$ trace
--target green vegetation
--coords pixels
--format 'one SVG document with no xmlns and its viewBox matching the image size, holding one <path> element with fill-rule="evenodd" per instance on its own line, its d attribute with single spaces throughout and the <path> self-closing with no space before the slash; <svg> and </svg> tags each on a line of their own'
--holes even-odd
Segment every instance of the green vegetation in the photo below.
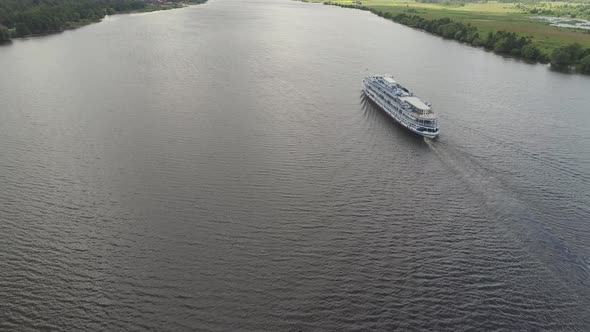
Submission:
<svg viewBox="0 0 590 332">
<path fill-rule="evenodd" d="M 578 68 L 579 71 L 585 73 L 590 73 L 590 54 L 588 54 L 579 61 Z"/>
<path fill-rule="evenodd" d="M 207 0 L 169 0 L 165 1 L 153 0 L 0 0 L 0 42 L 9 41 L 11 37 L 19 37 L 57 32 L 87 24 L 99 21 L 106 15 L 111 15 L 117 13 L 139 11 L 151 11 L 181 7 L 185 3 L 201 3 Z"/>
<path fill-rule="evenodd" d="M 562 17 L 581 18 L 590 18 L 590 3 L 579 2 L 579 3 L 550 2 L 549 2 L 532 2 L 534 3 L 522 4 L 518 4 L 517 7 L 521 9 L 526 13 L 538 15 Z"/>
<path fill-rule="evenodd" d="M 10 32 L 5 26 L 1 25 L 0 26 L 0 44 L 3 43 L 10 41 Z"/>
<path fill-rule="evenodd" d="M 585 73 L 590 74 L 590 48 L 584 50 L 580 44 L 572 44 L 567 46 L 558 48 L 553 51 L 551 55 L 551 62 L 552 66 L 558 69 L 568 69 L 574 65 L 578 71 Z"/>
<path fill-rule="evenodd" d="M 323 2 L 329 5 L 366 10 L 385 18 L 411 27 L 423 30 L 448 39 L 452 39 L 478 47 L 483 47 L 496 53 L 524 59 L 533 62 L 551 62 L 552 67 L 564 70 L 575 69 L 581 72 L 590 74 L 586 57 L 590 52 L 590 31 L 585 30 L 556 27 L 546 22 L 534 19 L 531 11 L 542 7 L 553 8 L 555 15 L 575 14 L 578 18 L 587 16 L 587 9 L 590 4 L 589 0 L 582 0 L 578 3 L 570 3 L 554 2 L 549 5 L 531 0 L 516 4 L 511 2 L 480 2 L 440 0 L 378 0 L 355 1 L 347 0 L 338 0 L 334 2 Z"/>
</svg>

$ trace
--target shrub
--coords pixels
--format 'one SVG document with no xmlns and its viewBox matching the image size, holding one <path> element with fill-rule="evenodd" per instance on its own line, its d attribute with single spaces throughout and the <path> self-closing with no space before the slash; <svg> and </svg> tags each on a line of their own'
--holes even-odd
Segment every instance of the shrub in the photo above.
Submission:
<svg viewBox="0 0 590 332">
<path fill-rule="evenodd" d="M 0 43 L 8 42 L 11 39 L 10 32 L 5 26 L 1 25 L 0 26 Z"/>
<path fill-rule="evenodd" d="M 588 55 L 586 56 L 580 60 L 580 62 L 578 66 L 578 70 L 583 73 L 588 74 L 590 74 L 590 55 Z"/>
</svg>

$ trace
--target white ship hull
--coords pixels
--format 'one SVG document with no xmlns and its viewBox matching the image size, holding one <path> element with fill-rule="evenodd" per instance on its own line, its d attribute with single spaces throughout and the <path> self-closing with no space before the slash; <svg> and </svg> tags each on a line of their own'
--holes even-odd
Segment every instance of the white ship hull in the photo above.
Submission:
<svg viewBox="0 0 590 332">
<path fill-rule="evenodd" d="M 411 119 L 407 114 L 408 112 L 404 110 L 401 106 L 386 99 L 381 97 L 375 92 L 370 89 L 367 82 L 363 80 L 362 90 L 365 95 L 385 112 L 388 116 L 401 125 L 412 132 L 418 135 L 429 138 L 435 138 L 439 133 L 438 125 L 434 128 L 425 128 L 422 124 L 416 123 L 416 119 Z"/>
</svg>

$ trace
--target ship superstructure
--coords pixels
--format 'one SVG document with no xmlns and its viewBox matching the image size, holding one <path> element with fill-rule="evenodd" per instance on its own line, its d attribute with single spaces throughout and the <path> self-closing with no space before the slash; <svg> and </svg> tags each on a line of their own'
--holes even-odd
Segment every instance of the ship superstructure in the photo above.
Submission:
<svg viewBox="0 0 590 332">
<path fill-rule="evenodd" d="M 436 137 L 439 133 L 438 117 L 433 111 L 430 104 L 423 101 L 409 90 L 394 80 L 391 75 L 373 75 L 364 79 L 362 83 L 362 89 L 365 95 L 373 101 L 398 123 L 415 133 L 422 136 L 432 138 Z"/>
</svg>

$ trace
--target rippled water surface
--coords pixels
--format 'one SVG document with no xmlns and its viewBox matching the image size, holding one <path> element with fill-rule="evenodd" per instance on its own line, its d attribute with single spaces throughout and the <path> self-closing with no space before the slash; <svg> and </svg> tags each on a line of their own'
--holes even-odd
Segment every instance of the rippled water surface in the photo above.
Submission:
<svg viewBox="0 0 590 332">
<path fill-rule="evenodd" d="M 419 32 L 361 11 L 280 0 L 211 0 L 208 4 L 167 12 L 113 16 L 101 23 L 47 37 L 20 40 L 0 48 L 0 330 L 22 330 L 355 330 L 590 330 L 590 78 L 553 72 L 540 65 L 529 65 Z M 360 96 L 361 78 L 374 73 L 389 73 L 432 103 L 441 116 L 442 136 L 433 142 L 408 134 Z"/>
</svg>

